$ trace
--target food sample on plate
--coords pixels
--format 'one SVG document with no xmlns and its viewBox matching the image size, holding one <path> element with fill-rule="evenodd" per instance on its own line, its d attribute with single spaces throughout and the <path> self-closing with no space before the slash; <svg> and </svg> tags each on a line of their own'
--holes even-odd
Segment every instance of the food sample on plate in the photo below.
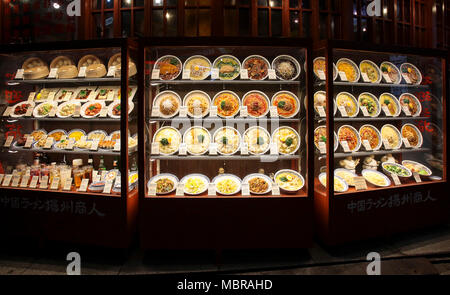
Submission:
<svg viewBox="0 0 450 295">
<path fill-rule="evenodd" d="M 37 93 L 34 99 L 36 102 L 40 102 L 48 100 L 49 96 L 49 94 L 53 92 L 56 96 L 56 94 L 58 91 L 58 89 L 52 88 L 43 88 Z"/>
<path fill-rule="evenodd" d="M 92 141 L 88 140 L 80 140 L 75 142 L 74 147 L 81 149 L 90 149 L 92 145 Z"/>
<path fill-rule="evenodd" d="M 367 181 L 372 184 L 376 186 L 386 186 L 390 185 L 390 183 L 389 179 L 382 174 L 380 172 L 368 169 L 366 169 L 362 171 L 362 175 L 365 179 Z"/>
<path fill-rule="evenodd" d="M 111 140 L 119 140 L 120 138 L 120 131 L 115 131 L 110 134 L 111 138 Z"/>
<path fill-rule="evenodd" d="M 181 102 L 179 95 L 172 91 L 164 91 L 160 93 L 159 93 L 155 99 L 154 107 L 155 106 L 159 107 L 160 114 L 164 117 L 170 117 L 174 116 L 178 113 Z"/>
<path fill-rule="evenodd" d="M 381 107 L 385 106 L 388 108 L 389 112 L 392 116 L 398 116 L 400 112 L 400 110 L 397 99 L 392 95 L 387 93 L 384 93 L 380 95 L 379 100 Z"/>
<path fill-rule="evenodd" d="M 409 177 L 412 175 L 410 171 L 405 167 L 399 164 L 397 164 L 385 162 L 386 163 L 382 163 L 382 168 L 389 174 L 395 174 L 401 177 Z"/>
<path fill-rule="evenodd" d="M 199 155 L 203 154 L 207 152 L 211 141 L 210 133 L 205 128 L 199 127 L 190 127 L 185 133 L 183 137 L 183 142 L 187 144 L 187 148 L 188 152 L 195 155 Z"/>
<path fill-rule="evenodd" d="M 293 80 L 297 78 L 300 72 L 300 66 L 296 60 L 291 56 L 286 55 L 282 55 L 275 58 L 272 63 L 272 67 L 275 71 L 277 77 L 282 80 Z"/>
<path fill-rule="evenodd" d="M 356 151 L 359 149 L 360 139 L 358 134 L 354 128 L 348 125 L 344 125 L 339 128 L 338 133 L 339 142 L 346 141 L 351 152 L 352 151 Z"/>
<path fill-rule="evenodd" d="M 303 186 L 304 185 L 304 181 L 302 177 L 296 172 L 295 171 L 286 169 L 287 170 L 282 170 L 276 173 L 275 177 L 275 181 L 281 189 L 288 191 L 296 191 L 300 190 Z"/>
<path fill-rule="evenodd" d="M 136 147 L 137 145 L 137 136 L 132 136 L 134 137 L 129 137 L 128 140 L 128 148 L 131 149 Z"/>
<path fill-rule="evenodd" d="M 86 107 L 84 111 L 84 115 L 88 117 L 92 117 L 97 116 L 100 112 L 103 106 L 102 104 L 95 102 L 93 103 L 89 103 L 87 107 Z"/>
<path fill-rule="evenodd" d="M 24 69 L 23 76 L 24 79 L 40 79 L 48 76 L 49 72 L 49 69 L 47 65 L 42 59 L 36 57 L 33 57 L 26 59 L 22 66 L 22 69 Z"/>
<path fill-rule="evenodd" d="M 122 63 L 121 57 L 121 53 L 117 53 L 110 58 L 108 62 L 108 69 L 109 69 L 113 66 L 115 67 L 114 76 L 116 77 L 120 77 L 121 75 L 121 61 Z M 133 60 L 129 59 L 128 62 L 128 76 L 130 77 L 134 76 L 137 72 L 136 64 L 135 64 Z"/>
<path fill-rule="evenodd" d="M 387 140 L 389 144 L 392 149 L 396 149 L 400 147 L 401 144 L 400 133 L 395 127 L 389 124 L 385 124 L 381 129 L 381 135 L 383 140 Z"/>
<path fill-rule="evenodd" d="M 326 92 L 324 91 L 317 91 L 314 95 L 314 107 L 316 110 L 317 112 L 317 107 L 322 106 L 326 112 Z"/>
<path fill-rule="evenodd" d="M 402 161 L 402 165 L 408 169 L 413 173 L 418 173 L 419 175 L 426 176 L 431 176 L 431 174 L 432 174 L 430 169 L 424 165 L 417 162 L 407 160 L 403 160 L 405 161 Z"/>
<path fill-rule="evenodd" d="M 265 79 L 268 75 L 268 71 L 270 67 L 269 63 L 266 59 L 261 56 L 255 55 L 246 58 L 243 63 L 243 68 L 247 70 L 249 79 L 254 80 L 261 80 Z"/>
<path fill-rule="evenodd" d="M 55 130 L 51 132 L 48 135 L 48 137 L 52 137 L 56 143 L 57 142 L 60 141 L 63 136 L 67 136 L 66 135 L 65 131 L 61 130 Z"/>
<path fill-rule="evenodd" d="M 110 93 L 114 93 L 114 96 L 118 94 L 117 93 L 118 89 L 107 88 L 105 87 L 101 87 L 97 90 L 97 94 L 96 99 L 99 100 L 106 100 L 108 98 L 109 94 Z"/>
<path fill-rule="evenodd" d="M 187 94 L 186 95 L 183 102 L 187 109 L 188 114 L 193 117 L 203 117 L 207 115 L 209 111 L 210 107 L 210 99 L 208 95 L 204 92 L 202 91 L 192 91 Z"/>
<path fill-rule="evenodd" d="M 59 141 L 60 142 L 55 143 L 55 147 L 59 149 L 64 149 L 68 146 L 70 141 L 67 139 L 63 139 Z"/>
<path fill-rule="evenodd" d="M 156 193 L 159 194 L 165 194 L 169 193 L 173 191 L 175 187 L 175 183 L 173 179 L 169 177 L 160 176 L 162 177 L 158 177 L 156 181 L 153 182 L 156 184 Z"/>
<path fill-rule="evenodd" d="M 326 144 L 327 139 L 326 126 L 320 126 L 316 128 L 314 132 L 314 143 L 317 148 L 318 150 L 319 148 L 319 142 L 322 142 Z"/>
<path fill-rule="evenodd" d="M 348 186 L 344 179 L 336 175 L 334 175 L 334 191 L 337 192 L 344 192 L 348 190 Z M 321 173 L 319 176 L 319 180 L 324 187 L 326 187 L 327 183 L 326 173 Z"/>
<path fill-rule="evenodd" d="M 81 139 L 81 137 L 86 135 L 84 131 L 77 129 L 73 129 L 75 130 L 71 130 L 68 134 L 68 138 L 74 138 L 76 142 L 77 141 Z"/>
<path fill-rule="evenodd" d="M 128 97 L 129 101 L 133 101 L 132 100 L 137 90 L 137 87 L 128 87 Z M 121 100 L 121 89 L 119 88 L 117 93 L 116 100 Z"/>
<path fill-rule="evenodd" d="M 289 127 L 285 126 L 287 127 L 280 127 L 276 130 L 275 131 L 272 137 L 273 142 L 276 142 L 278 147 L 278 151 L 282 154 L 290 154 L 295 153 L 299 147 L 299 137 L 297 133 L 293 128 Z"/>
<path fill-rule="evenodd" d="M 313 70 L 315 75 L 319 78 L 319 71 L 323 71 L 326 77 L 326 65 L 325 58 L 323 57 L 318 57 L 314 59 L 313 64 Z M 335 80 L 337 76 L 336 68 L 334 64 L 333 65 L 333 76 Z"/>
<path fill-rule="evenodd" d="M 103 64 L 101 60 L 97 57 L 93 55 L 86 55 L 79 60 L 78 65 L 78 71 L 79 69 L 80 71 L 81 67 L 86 67 L 86 78 L 99 78 L 105 76 L 107 73 L 106 68 Z"/>
<path fill-rule="evenodd" d="M 381 72 L 389 76 L 390 81 L 393 83 L 400 83 L 401 79 L 400 73 L 397 67 L 393 64 L 389 62 L 382 62 L 380 66 L 380 68 Z"/>
<path fill-rule="evenodd" d="M 58 108 L 58 109 L 57 113 L 58 117 L 68 117 L 72 116 L 75 112 L 76 107 L 77 105 L 79 106 L 80 104 L 76 102 L 68 102 L 61 104 Z"/>
<path fill-rule="evenodd" d="M 105 150 L 112 149 L 113 149 L 116 143 L 116 141 L 112 140 L 102 140 L 100 141 L 99 142 L 98 147 L 101 149 L 107 149 Z"/>
<path fill-rule="evenodd" d="M 263 194 L 267 193 L 270 189 L 271 185 L 268 180 L 267 177 L 262 176 L 258 176 L 258 174 L 254 175 L 256 176 L 249 177 L 247 181 L 249 185 L 249 189 L 251 193 L 256 194 Z"/>
<path fill-rule="evenodd" d="M 414 84 L 420 84 L 422 79 L 422 76 L 419 70 L 413 65 L 409 63 L 403 63 L 400 68 L 402 72 L 402 74 L 407 76 L 413 85 Z"/>
<path fill-rule="evenodd" d="M 48 116 L 51 111 L 56 107 L 55 103 L 48 102 L 44 102 L 37 106 L 33 111 L 34 115 L 38 117 L 43 117 Z"/>
<path fill-rule="evenodd" d="M 229 155 L 233 154 L 239 149 L 240 145 L 240 136 L 239 132 L 235 129 L 230 127 L 220 127 L 214 134 L 214 141 L 217 145 L 217 149 L 220 154 Z"/>
<path fill-rule="evenodd" d="M 269 103 L 268 99 L 262 92 L 258 91 L 251 91 L 247 93 L 246 93 L 243 99 L 243 106 L 247 106 L 247 109 L 249 116 L 257 118 L 264 116 L 268 113 L 269 109 Z"/>
<path fill-rule="evenodd" d="M 238 96 L 233 92 L 225 90 L 220 92 L 216 94 L 213 100 L 213 105 L 218 107 L 217 108 L 217 113 L 220 117 L 229 118 L 233 117 L 239 112 L 240 106 L 240 101 Z"/>
<path fill-rule="evenodd" d="M 62 101 L 66 96 L 67 95 L 69 101 L 77 90 L 74 88 L 69 88 L 65 89 L 63 88 L 59 90 L 55 97 L 55 100 L 60 101 Z"/>
<path fill-rule="evenodd" d="M 221 56 L 220 56 L 214 61 L 213 68 L 219 69 L 219 79 L 222 80 L 232 80 L 239 76 L 240 72 L 240 66 L 241 66 L 239 61 L 236 57 L 229 55 L 223 55 Z"/>
<path fill-rule="evenodd" d="M 286 118 L 290 118 L 294 116 L 298 113 L 299 109 L 299 101 L 297 97 L 292 93 L 287 91 L 281 91 L 277 93 L 276 93 L 272 99 L 272 104 L 273 106 L 277 106 L 278 113 L 280 117 Z"/>
<path fill-rule="evenodd" d="M 195 55 L 197 56 L 190 57 L 184 64 L 183 68 L 185 69 L 189 69 L 190 71 L 190 79 L 193 80 L 203 80 L 207 78 L 210 74 L 211 68 L 211 64 L 208 58 L 205 57 L 200 55 Z"/>
<path fill-rule="evenodd" d="M 348 185 L 353 186 L 355 185 L 354 181 L 354 177 L 358 176 L 357 175 L 351 171 L 347 169 L 342 168 L 338 168 L 337 170 L 336 168 L 334 174 L 339 177 L 343 179 Z"/>
<path fill-rule="evenodd" d="M 95 91 L 95 89 L 89 88 L 82 88 L 81 90 L 80 88 L 75 98 L 75 99 L 80 100 L 87 100 L 91 92 Z"/>
<path fill-rule="evenodd" d="M 421 109 L 420 103 L 418 99 L 413 95 L 408 93 L 404 93 L 400 96 L 399 101 L 400 103 L 403 108 L 407 108 L 412 116 L 416 116 L 420 115 Z"/>
<path fill-rule="evenodd" d="M 46 141 L 46 137 L 43 137 L 37 141 L 34 145 L 35 148 L 43 148 L 45 145 Z"/>
<path fill-rule="evenodd" d="M 159 150 L 161 154 L 164 154 L 169 155 L 174 153 L 179 150 L 178 149 L 181 142 L 181 136 L 180 132 L 176 129 L 172 127 L 163 127 L 156 132 L 154 137 L 153 142 L 158 142 L 159 144 Z"/>
<path fill-rule="evenodd" d="M 91 132 L 87 135 L 87 139 L 90 140 L 100 140 L 98 141 L 104 140 L 106 136 L 106 132 L 100 130 L 96 130 Z"/>
<path fill-rule="evenodd" d="M 167 55 L 160 58 L 156 61 L 155 68 L 160 70 L 159 77 L 160 79 L 165 80 L 172 80 L 177 78 L 181 72 L 182 68 L 182 64 L 181 62 L 177 57 L 169 55 Z"/>
<path fill-rule="evenodd" d="M 336 103 L 337 107 L 341 106 L 344 107 L 349 117 L 353 117 L 357 115 L 358 111 L 358 104 L 357 106 L 356 100 L 350 93 L 346 92 L 340 92 L 336 97 Z"/>
<path fill-rule="evenodd" d="M 32 136 L 34 141 L 38 141 L 42 138 L 46 136 L 48 134 L 44 131 L 46 130 L 35 130 L 31 133 L 31 137 Z"/>
<path fill-rule="evenodd" d="M 337 61 L 336 65 L 339 72 L 344 72 L 348 81 L 351 82 L 357 82 L 359 79 L 359 71 L 357 67 L 353 62 L 348 59 L 343 58 Z"/>
<path fill-rule="evenodd" d="M 267 130 L 261 127 L 251 127 L 244 132 L 243 138 L 245 143 L 247 143 L 249 152 L 253 154 L 264 154 L 268 150 L 270 142 L 270 135 Z"/>
<path fill-rule="evenodd" d="M 366 60 L 364 61 L 362 61 L 359 66 L 361 73 L 365 73 L 369 79 L 371 83 L 379 83 L 381 79 L 381 77 L 380 72 L 377 66 L 373 62 Z"/>
<path fill-rule="evenodd" d="M 111 112 L 113 116 L 120 116 L 121 114 L 121 107 L 120 103 L 116 103 L 113 107 Z"/>
<path fill-rule="evenodd" d="M 32 103 L 26 102 L 22 102 L 17 104 L 13 107 L 13 111 L 11 114 L 12 117 L 19 117 L 24 116 L 27 112 L 29 108 L 33 108 L 34 106 L 34 104 Z"/>
<path fill-rule="evenodd" d="M 238 192 L 240 189 L 240 180 L 238 183 L 238 178 L 234 176 L 222 175 L 221 175 L 216 178 L 214 182 L 215 182 L 216 191 L 221 194 L 228 195 L 234 194 Z"/>
<path fill-rule="evenodd" d="M 360 94 L 358 98 L 359 104 L 361 106 L 365 106 L 367 110 L 367 111 L 371 117 L 375 117 L 378 116 L 380 110 L 378 105 L 378 101 L 375 96 L 369 93 L 365 92 Z"/>
<path fill-rule="evenodd" d="M 27 138 L 24 136 L 20 136 L 16 141 L 14 144 L 15 146 L 19 147 L 23 147 L 25 145 Z"/>
<path fill-rule="evenodd" d="M 377 149 L 380 147 L 381 143 L 381 139 L 379 133 L 379 132 L 374 126 L 370 125 L 364 125 L 359 129 L 359 133 L 361 140 L 362 141 L 367 140 L 369 143 L 371 148 L 373 149 Z"/>
<path fill-rule="evenodd" d="M 402 137 L 407 139 L 409 143 L 412 147 L 419 147 L 421 144 L 422 140 L 422 136 L 418 128 L 415 126 L 411 124 L 405 124 L 401 129 L 401 131 Z"/>
<path fill-rule="evenodd" d="M 203 193 L 207 188 L 208 183 L 207 183 L 205 178 L 201 176 L 193 175 L 192 176 L 188 176 L 183 180 L 184 184 L 184 192 L 188 194 L 192 194 L 194 195 Z"/>
</svg>

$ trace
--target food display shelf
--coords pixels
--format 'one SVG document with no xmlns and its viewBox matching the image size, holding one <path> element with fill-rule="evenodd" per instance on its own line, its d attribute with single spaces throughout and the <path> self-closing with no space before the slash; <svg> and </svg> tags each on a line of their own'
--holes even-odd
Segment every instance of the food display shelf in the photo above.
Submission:
<svg viewBox="0 0 450 295">
<path fill-rule="evenodd" d="M 10 151 L 17 152 L 35 152 L 44 153 L 65 154 L 74 154 L 95 155 L 105 155 L 116 156 L 120 155 L 120 151 L 110 151 L 100 150 L 96 151 L 84 150 L 70 150 L 48 149 L 38 149 L 34 148 L 28 149 L 22 148 L 12 147 L 11 146 Z M 129 154 L 131 154 L 137 150 L 131 150 L 130 149 Z"/>
<path fill-rule="evenodd" d="M 247 84 L 256 85 L 298 85 L 298 81 L 284 80 L 169 80 L 165 81 L 159 80 L 151 80 L 150 83 L 152 86 L 163 85 L 186 85 L 190 84 L 203 85 L 220 85 L 224 84 L 231 85 L 249 85 Z"/>
<path fill-rule="evenodd" d="M 423 152 L 427 152 L 431 150 L 432 149 L 426 148 L 411 148 L 409 149 L 404 149 L 388 150 L 366 151 L 357 152 L 341 153 L 334 153 L 334 158 L 344 158 L 350 156 L 363 156 L 378 155 L 393 154 L 410 153 L 419 152 L 417 153 Z M 326 154 L 319 156 L 319 159 L 323 159 L 326 158 Z"/>
<path fill-rule="evenodd" d="M 250 121 L 265 122 L 272 122 L 289 123 L 298 122 L 302 120 L 299 118 L 257 118 L 259 119 L 253 118 L 223 118 L 217 117 L 195 118 L 184 117 L 168 118 L 159 118 L 153 117 L 149 119 L 149 123 L 156 122 L 188 122 L 186 121 L 195 122 L 202 122 L 206 123 L 219 122 L 221 121 L 229 123 L 245 123 Z"/>
<path fill-rule="evenodd" d="M 410 116 L 408 117 L 364 117 L 344 118 L 345 117 L 338 118 L 334 118 L 335 123 L 336 122 L 362 122 L 381 121 L 398 121 L 419 120 L 425 120 L 429 119 L 428 117 L 424 117 L 420 116 L 414 117 Z M 324 121 L 326 121 L 325 117 L 324 119 L 319 120 L 319 122 Z"/>
<path fill-rule="evenodd" d="M 332 86 L 337 86 L 358 87 L 368 87 L 395 88 L 429 88 L 429 85 L 425 85 L 403 84 L 376 83 L 356 82 L 350 82 L 334 81 Z M 319 87 L 323 87 L 326 85 L 325 81 L 321 81 L 316 83 L 315 86 Z"/>
<path fill-rule="evenodd" d="M 295 155 L 255 155 L 243 156 L 237 155 L 229 156 L 213 155 L 195 156 L 187 155 L 189 156 L 174 155 L 169 156 L 152 156 L 151 158 L 155 160 L 187 160 L 191 161 L 200 160 L 262 160 L 266 159 L 270 162 L 274 162 L 268 160 L 294 160 L 299 158 Z"/>
<path fill-rule="evenodd" d="M 22 121 L 38 121 L 59 122 L 76 122 L 91 123 L 112 122 L 120 123 L 121 118 L 115 119 L 117 118 L 85 118 L 81 117 L 75 118 L 61 118 L 55 117 L 51 118 L 47 117 L 43 118 L 29 117 L 14 118 L 10 117 L 3 117 L 2 120 L 5 120 L 9 122 Z M 130 121 L 134 120 L 130 116 L 129 121 Z"/>
<path fill-rule="evenodd" d="M 107 77 L 103 78 L 85 78 L 63 79 L 45 79 L 23 80 L 19 80 L 21 79 L 7 81 L 7 84 L 11 86 L 25 84 L 30 85 L 53 84 L 81 84 L 83 85 L 93 83 L 113 83 L 111 82 L 117 83 L 121 83 L 121 78 L 111 77 Z M 132 80 L 129 80 L 129 84 L 132 85 L 133 83 L 136 84 L 136 81 Z"/>
</svg>

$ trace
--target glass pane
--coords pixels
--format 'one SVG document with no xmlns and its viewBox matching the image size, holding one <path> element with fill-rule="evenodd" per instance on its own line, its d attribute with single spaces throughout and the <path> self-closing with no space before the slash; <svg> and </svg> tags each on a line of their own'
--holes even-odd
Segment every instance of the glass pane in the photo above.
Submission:
<svg viewBox="0 0 450 295">
<path fill-rule="evenodd" d="M 199 4 L 198 2 L 199 6 L 210 6 L 212 1 L 210 0 L 198 0 Z"/>
<path fill-rule="evenodd" d="M 272 36 L 281 36 L 282 34 L 282 14 L 281 10 L 278 10 L 272 9 L 271 27 L 272 31 Z"/>
<path fill-rule="evenodd" d="M 310 9 L 311 8 L 310 4 L 310 0 L 302 0 L 302 8 Z"/>
<path fill-rule="evenodd" d="M 105 13 L 105 25 L 104 38 L 113 38 L 114 36 L 114 22 L 113 13 Z"/>
<path fill-rule="evenodd" d="M 273 7 L 281 7 L 282 5 L 282 0 L 270 0 L 269 3 L 270 6 Z"/>
<path fill-rule="evenodd" d="M 167 36 L 176 36 L 178 31 L 177 26 L 177 11 L 174 9 L 167 9 L 166 16 L 166 24 Z"/>
<path fill-rule="evenodd" d="M 249 5 L 250 4 L 250 0 L 240 0 L 239 3 L 241 5 Z"/>
<path fill-rule="evenodd" d="M 166 6 L 177 6 L 177 2 L 179 1 L 175 0 L 166 0 Z"/>
<path fill-rule="evenodd" d="M 104 4 L 104 8 L 106 9 L 110 9 L 114 8 L 114 0 L 105 0 Z"/>
<path fill-rule="evenodd" d="M 121 27 L 122 25 L 122 35 L 123 37 L 127 37 L 131 36 L 131 11 L 123 11 L 122 14 Z"/>
<path fill-rule="evenodd" d="M 197 0 L 185 0 L 185 6 L 196 6 L 197 4 Z"/>
<path fill-rule="evenodd" d="M 93 9 L 101 9 L 102 0 L 93 0 Z"/>
<path fill-rule="evenodd" d="M 225 8 L 224 11 L 224 35 L 227 36 L 234 36 L 238 35 L 239 24 L 238 17 L 238 12 L 235 8 L 229 9 Z"/>
<path fill-rule="evenodd" d="M 303 37 L 311 37 L 311 13 L 307 12 L 305 13 L 303 13 L 302 25 Z"/>
<path fill-rule="evenodd" d="M 134 6 L 137 7 L 143 7 L 145 3 L 145 0 L 135 0 Z"/>
<path fill-rule="evenodd" d="M 299 0 L 290 0 L 289 3 L 289 7 L 292 8 L 298 8 L 299 6 Z"/>
<path fill-rule="evenodd" d="M 152 13 L 152 35 L 155 36 L 162 36 L 164 35 L 163 20 L 163 10 L 153 10 Z"/>
<path fill-rule="evenodd" d="M 210 36 L 211 34 L 211 10 L 209 9 L 199 9 L 199 14 L 198 18 L 199 22 L 199 36 Z"/>
<path fill-rule="evenodd" d="M 237 1 L 235 0 L 224 0 L 224 6 L 235 6 Z"/>
<path fill-rule="evenodd" d="M 101 14 L 94 14 L 94 26 L 95 30 L 94 35 L 96 38 L 101 38 L 102 36 L 102 25 Z"/>
<path fill-rule="evenodd" d="M 122 2 L 122 7 L 131 7 L 132 5 L 132 0 L 124 0 L 120 1 Z"/>
<path fill-rule="evenodd" d="M 367 19 L 363 19 L 365 18 L 361 19 L 361 33 L 362 39 L 363 41 L 367 41 L 368 39 L 368 32 Z"/>
<path fill-rule="evenodd" d="M 327 38 L 327 34 L 328 22 L 327 14 L 320 14 L 320 20 L 319 27 L 320 37 L 321 39 L 325 39 Z"/>
<path fill-rule="evenodd" d="M 163 6 L 163 4 L 164 0 L 153 0 L 153 6 Z"/>
<path fill-rule="evenodd" d="M 268 0 L 258 0 L 258 6 L 268 6 Z"/>
<path fill-rule="evenodd" d="M 268 10 L 266 9 L 259 9 L 258 12 L 258 35 L 261 36 L 268 36 L 268 29 L 269 23 L 268 14 Z"/>
<path fill-rule="evenodd" d="M 134 11 L 134 35 L 137 36 L 144 36 L 145 30 L 145 21 L 144 10 L 136 10 L 138 11 Z"/>
<path fill-rule="evenodd" d="M 328 0 L 320 0 L 319 3 L 319 9 L 322 10 L 326 10 L 328 7 L 328 2 L 327 4 Z"/>
<path fill-rule="evenodd" d="M 299 37 L 299 12 L 297 11 L 290 11 L 290 22 L 289 20 L 290 26 L 290 36 L 293 37 Z"/>
<path fill-rule="evenodd" d="M 196 10 L 194 9 L 185 9 L 184 24 L 184 32 L 185 36 L 197 36 L 197 17 Z"/>
<path fill-rule="evenodd" d="M 242 36 L 246 36 L 250 35 L 250 10 L 247 8 L 243 8 L 239 9 L 239 35 Z"/>
</svg>

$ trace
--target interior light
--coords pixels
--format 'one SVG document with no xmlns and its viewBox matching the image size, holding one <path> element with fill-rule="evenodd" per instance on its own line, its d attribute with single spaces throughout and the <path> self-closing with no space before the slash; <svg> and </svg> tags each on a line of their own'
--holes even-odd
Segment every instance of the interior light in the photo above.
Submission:
<svg viewBox="0 0 450 295">
<path fill-rule="evenodd" d="M 53 8 L 55 9 L 59 9 L 60 8 L 60 4 L 55 2 L 53 4 Z"/>
</svg>

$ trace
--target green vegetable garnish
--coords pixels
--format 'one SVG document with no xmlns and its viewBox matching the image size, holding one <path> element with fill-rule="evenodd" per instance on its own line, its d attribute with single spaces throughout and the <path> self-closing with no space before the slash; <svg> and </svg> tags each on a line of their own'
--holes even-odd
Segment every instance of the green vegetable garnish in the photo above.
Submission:
<svg viewBox="0 0 450 295">
<path fill-rule="evenodd" d="M 226 138 L 225 136 L 221 138 L 223 139 L 221 140 L 224 145 L 225 143 L 225 146 L 228 142 L 227 136 Z"/>
<path fill-rule="evenodd" d="M 262 137 L 258 137 L 256 142 L 259 146 L 260 145 L 264 144 L 264 139 Z"/>
<path fill-rule="evenodd" d="M 106 90 L 105 89 L 101 89 L 100 91 L 100 95 L 105 95 L 106 94 Z"/>
<path fill-rule="evenodd" d="M 202 134 L 201 134 L 197 136 L 198 141 L 201 143 L 203 143 L 205 138 L 206 137 Z"/>
<path fill-rule="evenodd" d="M 327 139 L 325 135 L 324 137 L 323 134 L 320 138 L 320 142 L 321 141 L 326 143 Z"/>
<path fill-rule="evenodd" d="M 285 143 L 288 147 L 292 145 L 293 141 L 294 140 L 290 137 L 288 137 L 285 142 Z"/>
<path fill-rule="evenodd" d="M 284 176 L 280 177 L 279 180 L 283 182 L 287 182 L 289 180 Z"/>
<path fill-rule="evenodd" d="M 221 109 L 224 109 L 226 106 L 226 102 L 224 101 L 222 101 L 220 105 Z"/>
<path fill-rule="evenodd" d="M 277 105 L 279 108 L 283 108 L 285 105 L 286 104 L 285 101 L 281 101 L 277 103 L 279 104 Z"/>
<path fill-rule="evenodd" d="M 402 101 L 405 103 L 409 103 L 410 102 L 408 98 L 406 98 Z"/>
<path fill-rule="evenodd" d="M 167 138 L 162 138 L 160 142 L 161 144 L 161 145 L 165 146 L 169 145 L 169 142 Z"/>
<path fill-rule="evenodd" d="M 384 100 L 384 104 L 389 105 L 390 104 L 390 100 L 386 99 Z"/>
<path fill-rule="evenodd" d="M 381 69 L 383 72 L 388 72 L 388 68 L 387 70 L 386 66 L 382 66 Z"/>
</svg>

